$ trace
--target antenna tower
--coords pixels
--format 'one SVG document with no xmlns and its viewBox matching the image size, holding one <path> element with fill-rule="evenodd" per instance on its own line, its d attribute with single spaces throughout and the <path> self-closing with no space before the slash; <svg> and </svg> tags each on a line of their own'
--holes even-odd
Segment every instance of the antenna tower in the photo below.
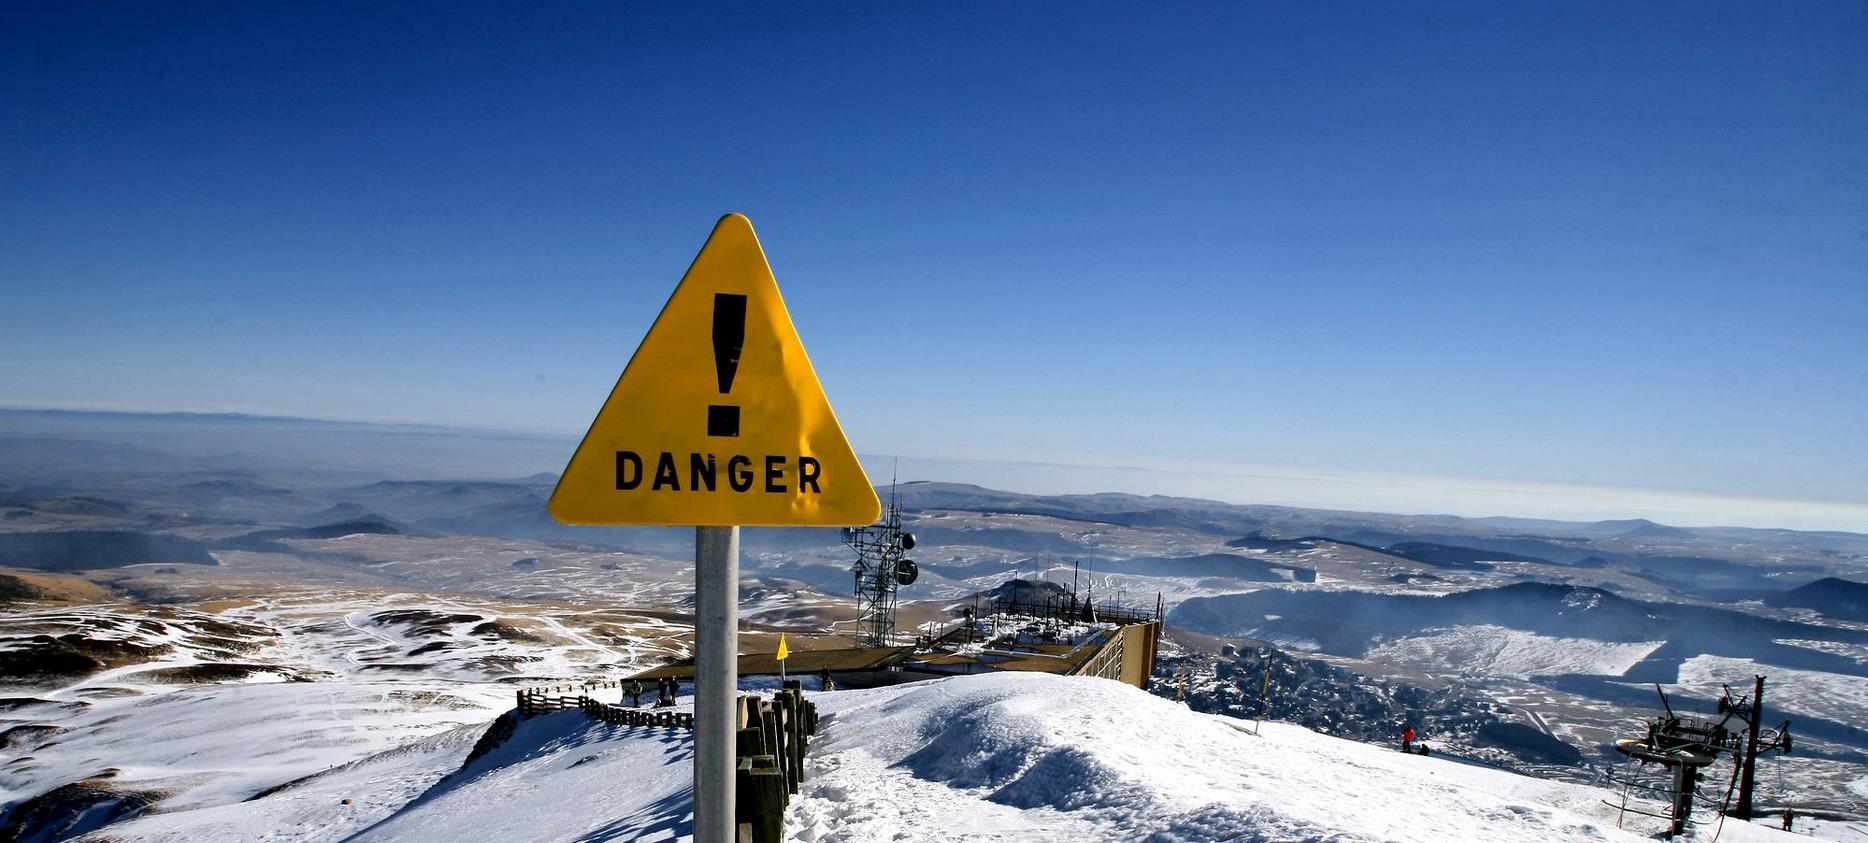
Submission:
<svg viewBox="0 0 1868 843">
<path fill-rule="evenodd" d="M 901 529 L 901 514 L 892 477 L 888 508 L 881 523 L 861 528 L 845 528 L 842 540 L 856 552 L 857 560 L 852 568 L 858 612 L 859 647 L 892 647 L 898 587 L 914 583 L 918 577 L 918 565 L 904 554 L 915 547 L 915 537 Z"/>
</svg>

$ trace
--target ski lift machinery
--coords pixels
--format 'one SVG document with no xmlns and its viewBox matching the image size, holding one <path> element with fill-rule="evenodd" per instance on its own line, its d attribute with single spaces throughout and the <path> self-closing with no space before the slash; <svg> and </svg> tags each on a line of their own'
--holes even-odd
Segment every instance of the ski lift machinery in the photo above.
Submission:
<svg viewBox="0 0 1868 843">
<path fill-rule="evenodd" d="M 1792 746 L 1788 720 L 1775 730 L 1760 733 L 1764 677 L 1758 676 L 1753 695 L 1736 696 L 1727 685 L 1717 703 L 1718 719 L 1698 718 L 1676 712 L 1661 686 L 1655 686 L 1664 714 L 1650 720 L 1644 737 L 1617 740 L 1614 749 L 1644 765 L 1652 761 L 1661 766 L 1670 782 L 1638 783 L 1633 776 L 1624 775 L 1621 812 L 1669 819 L 1668 839 L 1684 835 L 1692 822 L 1696 797 L 1710 804 L 1718 800 L 1720 817 L 1728 815 L 1744 820 L 1750 819 L 1755 761 L 1760 752 L 1774 750 L 1789 753 Z M 1698 792 L 1706 770 L 1724 754 L 1732 756 L 1733 772 L 1725 795 Z M 1640 789 L 1645 795 L 1665 798 L 1668 804 L 1664 814 L 1627 807 L 1627 796 L 1632 789 Z M 1735 717 L 1747 728 L 1740 730 L 1727 727 Z M 1738 794 L 1737 806 L 1730 805 L 1734 789 Z"/>
</svg>

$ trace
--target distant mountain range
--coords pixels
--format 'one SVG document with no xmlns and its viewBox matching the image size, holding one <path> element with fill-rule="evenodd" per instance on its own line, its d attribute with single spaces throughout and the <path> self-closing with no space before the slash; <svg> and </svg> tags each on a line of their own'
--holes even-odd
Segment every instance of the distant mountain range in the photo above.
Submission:
<svg viewBox="0 0 1868 843">
<path fill-rule="evenodd" d="M 1766 604 L 1778 607 L 1811 609 L 1833 618 L 1857 621 L 1868 621 L 1868 584 L 1832 577 L 1827 577 L 1780 594 L 1769 595 L 1763 599 Z"/>
<path fill-rule="evenodd" d="M 909 481 L 894 488 L 904 508 L 1044 515 L 1078 521 L 1138 527 L 1180 527 L 1212 533 L 1298 539 L 1318 536 L 1377 547 L 1407 542 L 1431 542 L 1568 562 L 1587 558 L 1591 544 L 1621 542 L 1651 546 L 1669 542 L 1792 547 L 1815 552 L 1868 554 L 1868 534 L 1731 527 L 1673 527 L 1642 519 L 1583 522 L 1497 517 L 1472 518 L 1452 515 L 1391 514 L 1264 505 L 1244 505 L 1194 498 L 1118 493 L 1043 496 L 989 489 L 969 484 Z"/>
<path fill-rule="evenodd" d="M 1598 588 L 1529 582 L 1443 595 L 1387 594 L 1366 592 L 1273 589 L 1188 599 L 1171 611 L 1168 623 L 1211 635 L 1310 641 L 1324 652 L 1357 655 L 1379 642 L 1449 627 L 1483 625 L 1526 631 L 1553 637 L 1614 642 L 1667 642 L 1626 677 L 1638 681 L 1674 681 L 1680 659 L 1694 655 L 1711 654 L 1816 670 L 1855 673 L 1860 669 L 1852 659 L 1781 641 L 1829 641 L 1853 645 L 1868 644 L 1868 632 L 1766 618 L 1733 610 L 1685 604 L 1632 600 Z"/>
<path fill-rule="evenodd" d="M 553 521 L 543 506 L 557 477 L 538 468 L 564 460 L 571 438 L 412 426 L 355 424 L 229 415 L 122 414 L 0 410 L 0 523 L 51 513 L 90 514 L 149 532 L 206 524 L 308 527 L 379 518 L 401 530 L 473 534 L 685 555 L 692 537 L 678 528 L 570 528 Z M 1624 569 L 1670 590 L 1725 597 L 1787 590 L 1828 574 L 1868 571 L 1868 534 L 1676 527 L 1641 519 L 1568 522 L 1537 519 L 1377 513 L 1229 503 L 1193 498 L 1119 493 L 1034 495 L 958 483 L 906 482 L 891 490 L 908 513 L 954 512 L 1043 516 L 1075 523 L 1187 531 L 1251 550 L 1324 540 L 1451 571 L 1487 572 L 1502 563 Z M 1012 529 L 979 519 L 934 523 L 917 524 L 926 546 L 968 545 L 1020 554 L 1099 555 L 1066 529 Z M 1295 567 L 1273 573 L 1234 558 L 1124 559 L 1134 572 L 1158 572 L 1178 565 L 1195 577 L 1229 570 L 1242 579 L 1301 574 Z M 747 529 L 741 543 L 753 553 L 834 546 L 838 535 L 827 529 Z"/>
</svg>

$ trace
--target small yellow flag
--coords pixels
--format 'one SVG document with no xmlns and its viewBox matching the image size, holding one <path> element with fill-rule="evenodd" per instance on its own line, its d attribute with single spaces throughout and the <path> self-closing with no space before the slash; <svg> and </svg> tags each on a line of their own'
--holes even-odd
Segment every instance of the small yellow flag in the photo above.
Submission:
<svg viewBox="0 0 1868 843">
<path fill-rule="evenodd" d="M 782 662 L 788 658 L 788 648 L 785 634 L 782 632 L 775 659 Z"/>
</svg>

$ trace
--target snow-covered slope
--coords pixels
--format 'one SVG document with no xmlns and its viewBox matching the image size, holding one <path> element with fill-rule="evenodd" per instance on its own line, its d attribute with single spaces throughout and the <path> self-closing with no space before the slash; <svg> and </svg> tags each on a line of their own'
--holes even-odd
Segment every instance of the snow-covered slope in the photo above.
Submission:
<svg viewBox="0 0 1868 843">
<path fill-rule="evenodd" d="M 685 628 L 664 619 L 608 609 L 557 605 L 511 605 L 471 598 L 311 592 L 222 603 L 214 613 L 163 606 L 119 604 L 22 611 L 0 617 L 0 842 L 17 827 L 48 836 L 97 828 L 142 810 L 179 816 L 235 804 L 271 788 L 463 726 L 478 736 L 489 720 L 512 705 L 514 688 L 527 680 L 545 683 L 633 671 L 666 655 L 685 653 Z"/>
<path fill-rule="evenodd" d="M 451 729 L 300 779 L 259 798 L 184 810 L 149 813 L 103 829 L 92 839 L 114 841 L 270 840 L 275 841 L 340 840 L 389 817 L 458 768 L 487 727 L 483 723 Z"/>
<path fill-rule="evenodd" d="M 691 835 L 691 735 L 681 730 L 629 728 L 599 724 L 575 710 L 519 720 L 508 738 L 469 761 L 470 751 L 488 730 L 483 725 L 450 730 L 299 780 L 255 799 L 197 809 L 148 814 L 107 828 L 94 837 L 101 841 L 189 841 L 212 840 L 323 841 L 590 840 L 649 841 L 680 839 Z"/>
<path fill-rule="evenodd" d="M 1090 678 L 1010 673 L 958 677 L 881 689 L 814 694 L 825 722 L 807 760 L 809 777 L 787 816 L 790 839 L 815 842 L 892 840 L 1117 841 L 1354 840 L 1449 841 L 1642 840 L 1657 829 L 1645 825 L 1619 829 L 1606 790 L 1537 779 L 1325 736 L 1291 725 L 1268 722 L 1256 736 L 1244 721 L 1197 713 L 1122 684 Z M 690 738 L 682 732 L 603 726 L 571 711 L 523 720 L 505 743 L 462 767 L 473 733 L 458 729 L 342 767 L 250 802 L 143 817 L 108 829 L 110 840 L 288 839 L 433 840 L 679 840 L 691 833 Z M 1721 829 L 1720 841 L 1789 840 L 1768 829 L 1732 822 Z"/>
<path fill-rule="evenodd" d="M 1642 839 L 1643 835 L 1617 829 L 1605 790 L 1532 778 L 1320 735 L 1296 726 L 1268 722 L 1256 736 L 1245 721 L 1194 712 L 1121 684 L 1092 678 L 1000 673 L 820 697 L 820 709 L 828 715 L 825 736 L 812 748 L 811 775 L 789 818 L 795 838 L 808 841 L 949 840 L 965 835 L 1002 840 L 1507 840 Z M 1721 840 L 1771 839 L 1771 831 L 1728 825 Z"/>
</svg>

